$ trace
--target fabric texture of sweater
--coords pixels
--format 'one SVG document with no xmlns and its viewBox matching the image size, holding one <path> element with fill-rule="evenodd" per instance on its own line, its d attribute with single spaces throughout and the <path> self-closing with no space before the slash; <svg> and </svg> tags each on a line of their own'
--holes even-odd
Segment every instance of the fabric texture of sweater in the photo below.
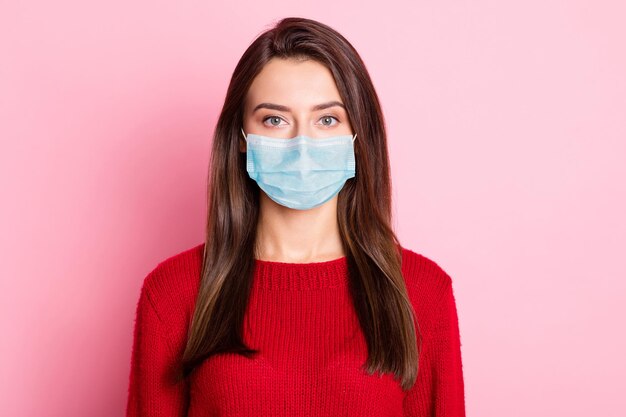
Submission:
<svg viewBox="0 0 626 417">
<path fill-rule="evenodd" d="M 173 374 L 182 356 L 199 286 L 204 243 L 161 261 L 144 279 L 136 310 L 126 417 L 217 417 L 280 416 L 465 417 L 464 387 L 457 310 L 450 276 L 432 260 L 406 248 L 402 248 L 402 272 L 422 336 L 417 381 L 406 393 L 390 373 L 369 375 L 360 367 L 367 360 L 367 346 L 349 295 L 347 257 L 312 263 L 290 263 L 256 260 L 251 294 L 244 322 L 244 341 L 248 347 L 261 350 L 259 354 L 250 359 L 231 353 L 215 355 L 204 361 L 190 377 L 179 383 L 174 383 Z"/>
</svg>

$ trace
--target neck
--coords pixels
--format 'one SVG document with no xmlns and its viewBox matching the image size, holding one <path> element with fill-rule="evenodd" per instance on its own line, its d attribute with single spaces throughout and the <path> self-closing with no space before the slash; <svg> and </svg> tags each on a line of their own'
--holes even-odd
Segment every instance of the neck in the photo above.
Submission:
<svg viewBox="0 0 626 417">
<path fill-rule="evenodd" d="M 308 210 L 297 210 L 288 208 L 278 204 L 261 192 L 259 220 L 257 226 L 257 232 L 255 258 L 271 261 L 301 263 L 310 262 L 321 262 L 345 256 L 340 236 L 337 218 L 337 197 L 318 207 Z"/>
</svg>

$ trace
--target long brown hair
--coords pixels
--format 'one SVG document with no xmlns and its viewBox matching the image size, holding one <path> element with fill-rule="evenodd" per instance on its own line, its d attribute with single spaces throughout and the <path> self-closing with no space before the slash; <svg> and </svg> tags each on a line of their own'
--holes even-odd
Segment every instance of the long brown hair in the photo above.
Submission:
<svg viewBox="0 0 626 417">
<path fill-rule="evenodd" d="M 338 196 L 337 214 L 340 233 L 348 264 L 350 294 L 368 347 L 368 358 L 363 367 L 369 374 L 390 372 L 400 379 L 402 388 L 407 390 L 415 383 L 418 370 L 418 347 L 422 343 L 416 337 L 417 320 L 408 296 L 401 270 L 401 246 L 391 226 L 391 183 L 385 124 L 379 101 L 366 67 L 354 47 L 338 32 L 325 24 L 307 18 L 289 17 L 281 20 L 272 28 L 259 35 L 243 54 L 233 73 L 214 134 L 208 179 L 206 235 L 199 292 L 182 361 L 183 376 L 187 376 L 203 361 L 212 355 L 226 352 L 237 353 L 250 357 L 259 352 L 244 345 L 242 334 L 245 312 L 251 290 L 257 222 L 259 213 L 259 186 L 247 175 L 245 154 L 239 151 L 239 138 L 246 95 L 252 81 L 270 59 L 312 59 L 326 66 L 332 73 L 352 127 L 358 138 L 355 142 L 356 173 L 354 178 L 348 179 Z"/>
</svg>

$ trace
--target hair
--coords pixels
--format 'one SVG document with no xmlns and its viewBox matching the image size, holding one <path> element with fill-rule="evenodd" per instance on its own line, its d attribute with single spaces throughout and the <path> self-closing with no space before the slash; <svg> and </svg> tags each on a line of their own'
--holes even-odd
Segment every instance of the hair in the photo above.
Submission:
<svg viewBox="0 0 626 417">
<path fill-rule="evenodd" d="M 402 389 L 407 390 L 414 384 L 417 377 L 421 336 L 416 338 L 417 319 L 409 298 L 401 270 L 402 248 L 391 226 L 391 183 L 385 124 L 379 100 L 365 65 L 353 46 L 336 30 L 315 20 L 289 16 L 277 22 L 274 27 L 260 34 L 247 48 L 234 70 L 214 133 L 208 178 L 206 234 L 202 264 L 201 281 L 182 361 L 182 376 L 186 377 L 204 360 L 218 353 L 237 353 L 249 358 L 260 352 L 245 345 L 242 336 L 246 307 L 248 303 L 254 271 L 256 230 L 259 212 L 259 186 L 247 175 L 245 154 L 239 151 L 239 136 L 246 96 L 253 79 L 271 59 L 314 60 L 324 65 L 331 71 L 351 124 L 359 139 L 355 143 L 356 176 L 347 180 L 338 195 L 337 216 L 341 240 L 347 258 L 350 296 L 368 347 L 368 359 L 362 367 L 370 374 L 391 372 L 401 383 Z"/>
</svg>

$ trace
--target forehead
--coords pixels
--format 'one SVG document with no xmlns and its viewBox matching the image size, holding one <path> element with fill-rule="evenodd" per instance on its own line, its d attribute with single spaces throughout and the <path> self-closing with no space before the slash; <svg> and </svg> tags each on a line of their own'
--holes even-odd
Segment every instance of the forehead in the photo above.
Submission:
<svg viewBox="0 0 626 417">
<path fill-rule="evenodd" d="M 309 108 L 316 104 L 333 100 L 341 101 L 340 95 L 331 72 L 325 65 L 313 60 L 299 61 L 288 59 L 273 58 L 266 64 L 253 81 L 247 93 L 246 106 L 248 111 L 262 101 L 285 105 L 294 108 Z"/>
</svg>

